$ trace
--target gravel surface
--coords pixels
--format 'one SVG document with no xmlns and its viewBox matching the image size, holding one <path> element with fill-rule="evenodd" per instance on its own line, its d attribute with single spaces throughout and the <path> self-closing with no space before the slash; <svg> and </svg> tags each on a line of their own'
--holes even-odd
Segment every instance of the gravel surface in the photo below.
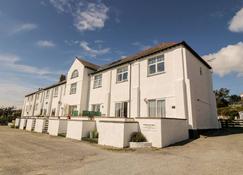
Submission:
<svg viewBox="0 0 243 175">
<path fill-rule="evenodd" d="M 150 175 L 155 174 L 172 175 L 176 174 L 189 175 L 239 175 L 243 175 L 243 130 L 238 129 L 208 133 L 196 140 L 190 141 L 161 149 L 150 148 L 152 149 L 124 150 L 118 150 L 110 149 L 96 145 L 64 138 L 62 137 L 55 137 L 44 134 L 39 134 L 6 127 L 0 126 L 0 174 L 7 175 L 38 175 L 55 174 L 60 175 L 65 174 L 72 175 L 84 175 L 88 174 L 95 175 L 117 175 L 122 174 L 131 175 L 146 174 Z"/>
</svg>

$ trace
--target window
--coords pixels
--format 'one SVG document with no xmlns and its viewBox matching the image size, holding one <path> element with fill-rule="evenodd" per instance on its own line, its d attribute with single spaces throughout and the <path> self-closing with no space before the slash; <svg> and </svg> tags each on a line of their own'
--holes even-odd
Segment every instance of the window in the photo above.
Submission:
<svg viewBox="0 0 243 175">
<path fill-rule="evenodd" d="M 148 74 L 150 75 L 159 73 L 164 72 L 164 55 L 160 55 L 160 56 L 155 57 L 148 60 Z"/>
<path fill-rule="evenodd" d="M 94 87 L 92 88 L 98 88 L 102 86 L 102 74 L 98 74 L 100 75 L 95 75 L 94 78 Z"/>
<path fill-rule="evenodd" d="M 128 67 L 126 66 L 127 67 L 118 68 L 117 71 L 117 82 L 121 82 L 129 80 L 128 79 Z"/>
<path fill-rule="evenodd" d="M 118 117 L 123 117 L 127 118 L 127 113 L 128 109 L 127 111 L 128 103 L 129 102 L 118 102 L 120 103 L 115 103 L 115 116 Z"/>
<path fill-rule="evenodd" d="M 53 96 L 56 97 L 58 96 L 58 87 L 56 87 L 54 88 L 54 92 Z"/>
<path fill-rule="evenodd" d="M 74 70 L 72 73 L 71 78 L 72 79 L 78 77 L 78 70 Z"/>
<path fill-rule="evenodd" d="M 69 108 L 69 115 L 76 116 L 78 115 L 76 115 L 77 111 L 77 106 L 75 105 L 70 105 Z"/>
<path fill-rule="evenodd" d="M 47 90 L 46 93 L 46 99 L 49 98 L 49 90 Z"/>
<path fill-rule="evenodd" d="M 151 117 L 165 117 L 165 100 L 158 100 L 152 99 L 154 100 L 148 100 L 148 116 Z"/>
<path fill-rule="evenodd" d="M 56 108 L 52 109 L 51 114 L 51 116 L 55 116 L 56 109 L 54 109 Z"/>
<path fill-rule="evenodd" d="M 92 107 L 92 111 L 99 112 L 100 112 L 100 104 L 93 104 Z"/>
<path fill-rule="evenodd" d="M 70 94 L 76 94 L 76 91 L 77 83 L 72 83 L 70 87 Z"/>
</svg>

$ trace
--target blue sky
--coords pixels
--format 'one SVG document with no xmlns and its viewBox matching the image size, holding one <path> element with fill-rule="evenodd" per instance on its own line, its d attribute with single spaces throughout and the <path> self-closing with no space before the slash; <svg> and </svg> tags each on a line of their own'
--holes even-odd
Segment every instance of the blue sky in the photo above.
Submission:
<svg viewBox="0 0 243 175">
<path fill-rule="evenodd" d="M 12 105 L 21 106 L 24 94 L 57 81 L 60 73 L 66 73 L 75 57 L 79 56 L 97 64 L 105 64 L 124 56 L 130 55 L 161 42 L 172 41 L 180 41 L 184 40 L 202 56 L 214 67 L 214 88 L 226 87 L 230 89 L 232 93 L 240 94 L 243 90 L 243 0 L 228 1 L 230 0 L 198 1 L 189 0 L 185 1 L 173 0 L 153 0 L 149 1 L 145 0 L 136 1 L 118 0 L 114 1 L 108 0 L 92 0 L 88 1 L 76 0 L 42 0 L 38 1 L 28 0 L 10 0 L 12 1 L 2 0 L 0 6 L 0 105 Z"/>
</svg>

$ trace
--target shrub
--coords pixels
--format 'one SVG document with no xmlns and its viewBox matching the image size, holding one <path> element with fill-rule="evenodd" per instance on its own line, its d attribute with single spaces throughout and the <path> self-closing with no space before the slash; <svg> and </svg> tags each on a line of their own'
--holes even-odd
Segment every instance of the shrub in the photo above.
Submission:
<svg viewBox="0 0 243 175">
<path fill-rule="evenodd" d="M 132 133 L 131 137 L 130 142 L 146 142 L 147 140 L 144 135 L 140 132 L 136 132 Z"/>
</svg>

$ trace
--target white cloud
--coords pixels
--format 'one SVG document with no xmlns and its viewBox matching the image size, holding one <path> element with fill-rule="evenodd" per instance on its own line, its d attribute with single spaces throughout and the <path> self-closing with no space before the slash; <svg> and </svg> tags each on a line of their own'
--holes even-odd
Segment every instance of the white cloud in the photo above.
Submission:
<svg viewBox="0 0 243 175">
<path fill-rule="evenodd" d="M 95 57 L 99 55 L 103 55 L 106 54 L 110 52 L 110 48 L 103 48 L 99 47 L 98 49 L 94 49 L 90 47 L 88 42 L 84 41 L 81 41 L 80 43 L 80 47 L 86 52 L 92 56 Z"/>
<path fill-rule="evenodd" d="M 30 74 L 42 76 L 47 76 L 55 73 L 53 71 L 52 73 L 49 69 L 45 68 L 40 68 L 33 66 L 23 64 L 19 63 L 21 60 L 17 55 L 11 54 L 0 54 L 0 63 L 1 61 L 0 67 L 1 69 L 5 69 L 9 71 L 10 70 L 16 72 L 18 72 Z"/>
<path fill-rule="evenodd" d="M 233 32 L 243 32 L 243 8 L 241 8 L 235 15 L 231 20 L 229 26 L 229 30 Z"/>
<path fill-rule="evenodd" d="M 51 41 L 45 40 L 41 40 L 37 42 L 37 44 L 39 47 L 46 48 L 51 48 L 57 46 Z"/>
<path fill-rule="evenodd" d="M 13 31 L 13 33 L 26 32 L 34 30 L 38 28 L 39 27 L 35 24 L 29 23 L 24 23 L 26 24 L 22 24 L 17 26 L 16 27 Z"/>
<path fill-rule="evenodd" d="M 109 9 L 105 4 L 100 1 L 96 2 L 98 3 L 93 3 L 85 1 L 81 2 L 78 0 L 50 0 L 50 2 L 59 12 L 63 13 L 67 13 L 72 15 L 74 19 L 74 26 L 80 31 L 91 31 L 105 27 L 105 23 L 108 18 L 108 13 Z"/>
<path fill-rule="evenodd" d="M 229 45 L 219 50 L 218 52 L 203 56 L 204 59 L 213 67 L 213 71 L 217 74 L 221 76 L 224 76 L 231 73 L 237 73 L 238 76 L 243 76 L 243 42 L 239 42 L 239 43 L 233 45 Z"/>
</svg>

